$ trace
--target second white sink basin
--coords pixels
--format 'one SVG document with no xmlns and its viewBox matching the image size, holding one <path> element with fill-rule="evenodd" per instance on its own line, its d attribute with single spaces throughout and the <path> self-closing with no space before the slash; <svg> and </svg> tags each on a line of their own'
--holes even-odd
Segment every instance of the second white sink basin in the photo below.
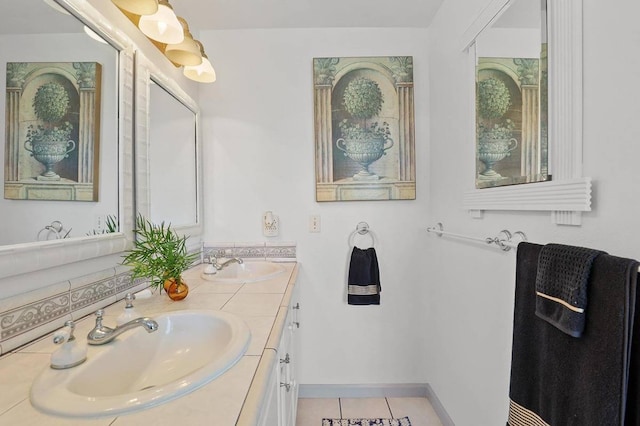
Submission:
<svg viewBox="0 0 640 426">
<path fill-rule="evenodd" d="M 257 282 L 273 278 L 285 271 L 285 267 L 280 264 L 266 261 L 246 261 L 241 264 L 233 263 L 218 271 L 214 274 L 206 274 L 207 270 L 213 268 L 209 265 L 203 269 L 201 277 L 206 280 L 227 283 L 234 283 Z"/>
<path fill-rule="evenodd" d="M 75 417 L 117 415 L 157 405 L 190 392 L 216 378 L 234 365 L 246 351 L 250 340 L 250 332 L 247 326 L 240 318 L 224 312 L 187 310 L 158 315 L 153 317 L 159 324 L 158 332 L 148 333 L 142 329 L 132 330 L 122 334 L 109 344 L 90 348 L 89 358 L 84 364 L 67 370 L 55 370 L 48 368 L 33 382 L 30 395 L 33 406 L 47 413 Z"/>
</svg>

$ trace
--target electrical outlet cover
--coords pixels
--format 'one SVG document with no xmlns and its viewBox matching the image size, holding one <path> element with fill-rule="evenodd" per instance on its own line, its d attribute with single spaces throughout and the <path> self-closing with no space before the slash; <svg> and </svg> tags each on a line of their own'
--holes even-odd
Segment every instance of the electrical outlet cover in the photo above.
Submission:
<svg viewBox="0 0 640 426">
<path fill-rule="evenodd" d="M 269 211 L 264 213 L 262 220 L 263 226 L 263 235 L 267 237 L 271 237 L 278 236 L 279 232 L 279 220 L 278 216 L 274 215 Z"/>
</svg>

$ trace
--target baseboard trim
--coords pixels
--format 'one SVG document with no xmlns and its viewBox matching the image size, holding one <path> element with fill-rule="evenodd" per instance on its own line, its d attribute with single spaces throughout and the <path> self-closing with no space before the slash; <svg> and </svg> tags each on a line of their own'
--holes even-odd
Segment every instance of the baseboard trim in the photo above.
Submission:
<svg viewBox="0 0 640 426">
<path fill-rule="evenodd" d="M 341 385 L 335 384 L 309 384 L 305 385 L 301 384 L 299 387 L 299 398 L 346 398 L 401 397 L 428 397 L 427 384 L 364 384 L 360 385 L 356 384 Z"/>
<path fill-rule="evenodd" d="M 448 414 L 444 406 L 439 399 L 436 394 L 432 387 L 428 384 L 426 384 L 427 392 L 427 398 L 431 404 L 434 410 L 440 419 L 443 426 L 455 426 L 455 424 L 451 418 Z"/>
<path fill-rule="evenodd" d="M 431 386 L 428 384 L 366 384 L 362 385 L 352 384 L 347 385 L 329 384 L 301 384 L 299 387 L 299 398 L 359 398 L 392 397 L 424 397 L 428 399 L 439 417 L 443 426 L 456 426 L 453 422 L 435 393 Z"/>
</svg>

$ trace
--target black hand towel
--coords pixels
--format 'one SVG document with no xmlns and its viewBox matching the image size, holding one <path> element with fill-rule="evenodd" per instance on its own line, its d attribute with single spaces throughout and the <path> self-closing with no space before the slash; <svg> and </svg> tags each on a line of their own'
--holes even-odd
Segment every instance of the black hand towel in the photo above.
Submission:
<svg viewBox="0 0 640 426">
<path fill-rule="evenodd" d="M 535 282 L 539 256 L 542 246 L 529 243 L 521 243 L 518 247 L 517 257 L 512 362 L 511 368 L 509 426 L 537 425 L 570 426 L 637 425 L 637 416 L 634 423 L 630 423 L 631 416 L 636 415 L 638 410 L 628 404 L 637 404 L 637 366 L 630 361 L 629 354 L 638 345 L 637 336 L 633 335 L 635 313 L 638 261 L 600 254 L 593 262 L 588 287 L 589 313 L 582 338 L 576 340 L 535 315 L 536 301 Z M 625 422 L 625 409 L 629 416 Z"/>
<path fill-rule="evenodd" d="M 352 251 L 349 269 L 348 282 L 348 304 L 353 305 L 379 305 L 381 288 L 380 283 L 378 263 L 376 253 L 374 248 L 362 249 L 354 247 Z"/>
<path fill-rule="evenodd" d="M 573 337 L 580 337 L 584 330 L 587 302 L 587 286 L 593 262 L 597 257 L 604 252 L 587 248 L 555 244 L 548 244 L 543 247 L 539 256 L 536 280 L 536 315 Z"/>
</svg>

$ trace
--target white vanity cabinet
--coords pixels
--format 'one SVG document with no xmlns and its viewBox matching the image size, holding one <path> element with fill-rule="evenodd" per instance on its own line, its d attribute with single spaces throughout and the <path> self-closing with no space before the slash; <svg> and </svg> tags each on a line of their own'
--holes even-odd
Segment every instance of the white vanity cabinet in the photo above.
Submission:
<svg viewBox="0 0 640 426">
<path fill-rule="evenodd" d="M 277 315 L 242 412 L 236 426 L 295 426 L 296 422 L 298 391 L 297 373 L 298 357 L 298 334 L 300 329 L 299 314 L 300 307 L 294 285 L 290 285 Z M 248 407 L 256 407 L 254 410 Z"/>
<path fill-rule="evenodd" d="M 279 426 L 295 426 L 296 420 L 298 390 L 298 386 L 296 369 L 298 361 L 298 351 L 296 346 L 298 341 L 296 337 L 300 325 L 298 319 L 299 303 L 293 300 L 289 307 L 285 321 L 285 325 L 277 352 L 278 356 L 278 369 L 279 381 L 278 404 L 280 410 L 279 419 Z"/>
<path fill-rule="evenodd" d="M 257 418 L 257 426 L 278 426 L 281 424 L 279 418 L 280 414 L 279 397 L 279 386 L 278 375 L 279 366 L 276 362 L 271 369 L 271 373 L 269 377 L 265 392 L 263 406 Z"/>
</svg>

